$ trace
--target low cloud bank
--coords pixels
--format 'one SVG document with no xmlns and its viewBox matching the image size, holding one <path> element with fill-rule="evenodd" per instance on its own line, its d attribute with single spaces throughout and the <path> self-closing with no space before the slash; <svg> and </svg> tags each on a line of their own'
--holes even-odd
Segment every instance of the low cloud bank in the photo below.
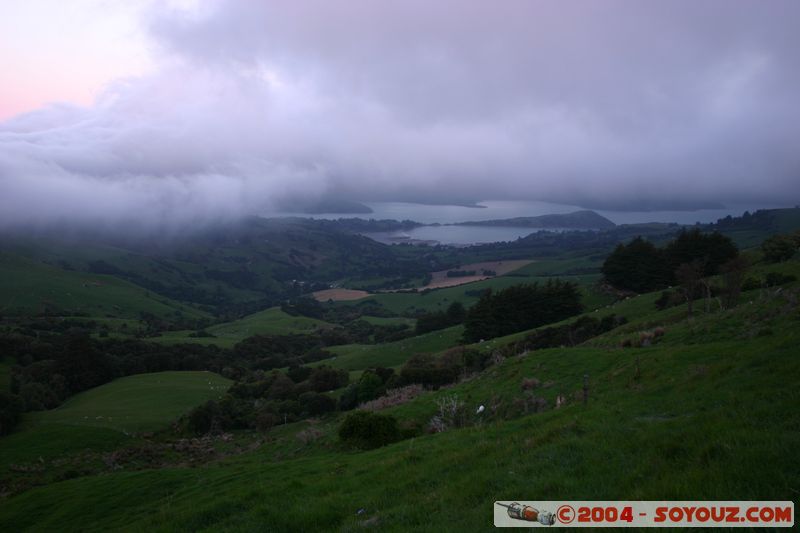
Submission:
<svg viewBox="0 0 800 533">
<path fill-rule="evenodd" d="M 76 220 L 181 225 L 271 211 L 288 201 L 336 196 L 357 200 L 468 201 L 487 199 L 533 199 L 599 208 L 692 207 L 725 203 L 796 203 L 800 194 L 800 101 L 800 37 L 794 25 L 800 17 L 800 4 L 789 0 L 758 4 L 742 1 L 647 3 L 621 0 L 583 6 L 510 0 L 499 4 L 457 1 L 388 3 L 367 1 L 235 2 L 202 1 L 196 10 L 152 13 L 146 22 L 162 62 L 154 74 L 115 82 L 91 108 L 57 104 L 0 123 L 0 225 Z"/>
</svg>

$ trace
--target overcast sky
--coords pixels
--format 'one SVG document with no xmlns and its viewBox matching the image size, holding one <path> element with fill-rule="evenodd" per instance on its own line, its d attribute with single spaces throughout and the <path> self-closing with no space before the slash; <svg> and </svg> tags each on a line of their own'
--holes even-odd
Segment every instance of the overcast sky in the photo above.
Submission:
<svg viewBox="0 0 800 533">
<path fill-rule="evenodd" d="M 467 201 L 489 199 L 542 200 L 596 208 L 685 207 L 719 204 L 796 204 L 800 199 L 800 4 L 795 0 L 548 1 L 408 0 L 270 1 L 226 0 L 28 0 L 0 2 L 0 223 L 64 218 L 130 218 L 176 222 L 260 212 L 287 198 L 349 197 L 361 200 Z"/>
</svg>

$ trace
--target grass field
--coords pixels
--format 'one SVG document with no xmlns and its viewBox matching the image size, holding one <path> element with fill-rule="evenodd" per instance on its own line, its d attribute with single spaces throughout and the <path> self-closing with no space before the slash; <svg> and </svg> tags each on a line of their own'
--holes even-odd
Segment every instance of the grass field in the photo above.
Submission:
<svg viewBox="0 0 800 533">
<path fill-rule="evenodd" d="M 179 343 L 186 343 L 215 344 L 222 347 L 231 347 L 245 338 L 255 335 L 284 335 L 298 333 L 308 333 L 320 328 L 332 327 L 332 325 L 323 321 L 301 316 L 291 316 L 277 307 L 258 312 L 235 321 L 215 325 L 205 329 L 215 337 L 190 337 L 191 331 L 177 331 L 165 332 L 159 337 L 153 337 L 154 341 L 170 344 Z"/>
<path fill-rule="evenodd" d="M 800 484 L 800 421 L 798 388 L 800 331 L 796 312 L 783 312 L 783 300 L 777 299 L 672 324 L 662 344 L 640 349 L 577 348 L 544 350 L 508 359 L 472 379 L 445 390 L 429 393 L 390 411 L 405 422 L 425 423 L 436 410 L 435 398 L 457 395 L 466 404 L 468 427 L 407 440 L 369 452 L 351 452 L 338 447 L 332 434 L 336 423 L 320 424 L 327 434 L 305 448 L 295 442 L 296 455 L 280 460 L 271 446 L 202 467 L 108 473 L 60 482 L 9 498 L 0 509 L 0 525 L 5 529 L 204 531 L 361 531 L 368 525 L 383 531 L 485 531 L 491 528 L 494 500 L 586 499 L 678 500 L 693 499 L 756 500 L 791 500 Z M 551 406 L 540 414 L 514 414 L 523 377 L 536 377 L 548 385 L 533 391 Z M 772 328 L 773 335 L 749 338 L 747 330 L 721 341 L 716 333 L 744 320 Z M 591 387 L 588 406 L 574 399 L 586 373 Z M 556 395 L 568 397 L 565 407 L 552 409 Z M 477 405 L 497 406 L 477 416 Z M 660 314 L 650 309 L 649 320 L 658 322 Z M 694 343 L 684 344 L 687 333 L 693 332 Z"/>
<path fill-rule="evenodd" d="M 142 288 L 111 276 L 64 270 L 10 253 L 0 252 L 0 312 L 9 315 L 20 313 L 30 314 L 44 311 L 70 313 L 82 313 L 90 316 L 135 318 L 142 312 L 148 312 L 160 316 L 170 315 L 179 310 L 185 317 L 203 317 L 208 315 L 195 309 L 150 292 Z"/>
<path fill-rule="evenodd" d="M 150 431 L 160 428 L 195 406 L 209 399 L 218 399 L 227 389 L 232 382 L 212 372 L 164 372 L 127 376 L 79 394 L 71 398 L 61 406 L 52 410 L 25 414 L 24 426 L 28 428 L 50 425 L 64 425 L 108 428 L 122 432 Z"/>
<path fill-rule="evenodd" d="M 365 345 L 355 344 L 330 347 L 326 349 L 336 355 L 336 357 L 316 362 L 308 366 L 328 365 L 332 367 L 355 371 L 373 367 L 397 367 L 401 365 L 411 356 L 418 353 L 433 353 L 438 352 L 458 344 L 463 333 L 463 326 L 457 326 L 390 343 L 375 345 Z"/>
<path fill-rule="evenodd" d="M 12 464 L 42 464 L 52 461 L 64 463 L 63 457 L 80 455 L 88 451 L 95 452 L 110 451 L 137 441 L 133 433 L 162 429 L 195 406 L 224 394 L 231 382 L 212 372 L 163 372 L 124 377 L 74 396 L 57 409 L 25 414 L 20 425 L 12 434 L 0 438 L 0 478 L 7 474 Z"/>
<path fill-rule="evenodd" d="M 112 450 L 135 441 L 135 436 L 106 427 L 79 426 L 60 424 L 39 424 L 28 418 L 11 434 L 0 439 L 0 455 L 3 459 L 0 465 L 0 478 L 7 473 L 11 465 L 41 462 L 80 454 L 87 451 L 100 452 Z"/>
</svg>

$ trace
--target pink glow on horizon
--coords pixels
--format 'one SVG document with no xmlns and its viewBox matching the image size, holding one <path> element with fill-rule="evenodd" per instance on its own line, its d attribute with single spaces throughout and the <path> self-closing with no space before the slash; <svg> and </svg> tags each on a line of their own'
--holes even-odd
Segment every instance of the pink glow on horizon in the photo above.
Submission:
<svg viewBox="0 0 800 533">
<path fill-rule="evenodd" d="M 148 40 L 141 25 L 141 16 L 152 0 L 129 1 L 107 0 L 26 0 L 22 2 L 10 2 L 0 7 L 0 121 L 57 102 L 64 102 L 79 105 L 91 105 L 107 84 L 118 78 L 138 75 L 148 70 L 151 64 Z"/>
<path fill-rule="evenodd" d="M 41 108 L 49 104 L 57 102 L 64 102 L 84 106 L 92 104 L 98 92 L 89 87 L 38 84 L 29 82 L 25 87 L 20 84 L 7 83 L 3 79 L 3 86 L 0 90 L 0 121 Z"/>
</svg>

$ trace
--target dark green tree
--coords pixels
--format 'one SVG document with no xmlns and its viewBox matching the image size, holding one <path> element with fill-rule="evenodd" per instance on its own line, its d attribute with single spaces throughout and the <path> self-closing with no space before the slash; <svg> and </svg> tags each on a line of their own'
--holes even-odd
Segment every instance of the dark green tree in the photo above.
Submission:
<svg viewBox="0 0 800 533">
<path fill-rule="evenodd" d="M 781 262 L 788 260 L 794 255 L 798 248 L 798 240 L 788 235 L 774 235 L 763 242 L 761 246 L 765 261 L 772 263 Z"/>
<path fill-rule="evenodd" d="M 509 334 L 557 321 L 579 313 L 582 309 L 579 292 L 575 284 L 558 280 L 550 280 L 544 284 L 517 285 L 495 292 L 487 292 L 481 298 L 468 312 L 464 323 L 465 327 L 464 338 L 465 342 L 475 342 Z"/>
<path fill-rule="evenodd" d="M 664 288 L 671 283 L 671 273 L 669 267 L 666 263 L 663 252 L 650 242 L 641 237 L 637 237 L 628 244 L 619 244 L 603 263 L 602 272 L 606 280 L 614 287 L 637 292 L 647 292 Z"/>
<path fill-rule="evenodd" d="M 0 435 L 5 435 L 11 432 L 18 422 L 21 415 L 24 410 L 24 402 L 19 396 L 6 392 L 0 391 Z"/>
<path fill-rule="evenodd" d="M 360 377 L 357 387 L 357 396 L 359 404 L 372 400 L 382 395 L 385 390 L 383 382 L 377 374 L 367 369 Z"/>
<path fill-rule="evenodd" d="M 747 271 L 749 264 L 747 260 L 744 256 L 738 256 L 722 265 L 720 268 L 724 285 L 725 295 L 725 307 L 728 308 L 735 306 L 738 301 Z"/>
<path fill-rule="evenodd" d="M 664 249 L 665 258 L 668 263 L 671 272 L 676 271 L 679 266 L 697 261 L 701 262 L 703 266 L 703 277 L 717 274 L 721 265 L 738 256 L 738 250 L 734 243 L 727 237 L 718 232 L 708 233 L 702 233 L 698 228 L 693 229 L 681 231 L 676 238 L 668 243 Z"/>
<path fill-rule="evenodd" d="M 400 440 L 401 435 L 396 418 L 390 415 L 383 415 L 365 411 L 358 411 L 347 415 L 339 429 L 339 436 L 342 442 L 348 445 L 363 449 L 376 448 Z"/>
</svg>

